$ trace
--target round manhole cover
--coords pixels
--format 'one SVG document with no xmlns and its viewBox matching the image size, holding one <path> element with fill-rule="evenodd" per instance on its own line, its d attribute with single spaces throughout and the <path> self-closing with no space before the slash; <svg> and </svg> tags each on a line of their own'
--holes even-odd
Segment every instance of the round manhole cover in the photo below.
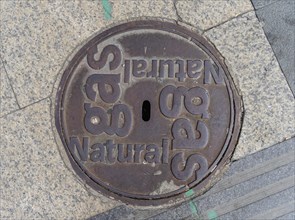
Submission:
<svg viewBox="0 0 295 220">
<path fill-rule="evenodd" d="M 58 90 L 56 106 L 56 126 L 74 170 L 87 184 L 100 192 L 128 203 L 139 205 L 157 205 L 184 198 L 185 192 L 191 189 L 198 193 L 211 184 L 215 173 L 225 165 L 234 149 L 239 135 L 241 114 L 241 101 L 236 91 L 228 71 L 219 53 L 204 38 L 189 30 L 173 23 L 158 21 L 133 21 L 109 29 L 99 34 L 86 43 L 76 54 L 65 70 Z"/>
</svg>

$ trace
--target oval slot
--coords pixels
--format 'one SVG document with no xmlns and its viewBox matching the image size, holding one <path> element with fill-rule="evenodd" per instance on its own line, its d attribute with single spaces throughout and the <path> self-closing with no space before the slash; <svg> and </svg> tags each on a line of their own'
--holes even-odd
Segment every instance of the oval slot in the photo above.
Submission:
<svg viewBox="0 0 295 220">
<path fill-rule="evenodd" d="M 151 106 L 149 101 L 147 100 L 145 100 L 142 105 L 142 117 L 143 121 L 148 121 L 150 120 L 151 110 Z"/>
</svg>

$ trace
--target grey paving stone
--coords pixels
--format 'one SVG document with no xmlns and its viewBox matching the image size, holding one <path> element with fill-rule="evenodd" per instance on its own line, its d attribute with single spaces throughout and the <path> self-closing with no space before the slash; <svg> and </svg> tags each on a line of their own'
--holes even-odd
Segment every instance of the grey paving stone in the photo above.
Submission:
<svg viewBox="0 0 295 220">
<path fill-rule="evenodd" d="M 231 19 L 239 15 L 248 11 L 253 10 L 253 8 L 250 1 L 240 0 L 205 0 L 207 1 L 201 0 L 176 0 L 175 6 L 177 7 L 178 14 L 183 21 L 192 25 L 202 30 L 206 30 L 226 21 Z"/>
<path fill-rule="evenodd" d="M 223 55 L 232 75 L 233 79 L 240 91 L 243 98 L 245 111 L 243 125 L 238 145 L 233 158 L 237 159 L 282 141 L 291 137 L 295 134 L 295 117 L 295 104 L 293 95 L 288 85 L 276 59 L 254 12 L 249 12 L 211 30 L 205 33 Z"/>
<path fill-rule="evenodd" d="M 291 138 L 291 139 L 285 141 L 281 143 L 275 145 L 265 150 L 259 151 L 254 154 L 248 155 L 248 156 L 241 159 L 237 162 L 231 164 L 231 169 L 227 170 L 226 176 L 229 175 L 229 176 L 243 171 L 246 169 L 250 169 L 255 166 L 257 166 L 268 160 L 277 158 L 287 153 L 293 151 L 291 150 L 295 148 L 295 138 Z"/>
<path fill-rule="evenodd" d="M 101 213 L 98 214 L 89 218 L 88 220 L 114 220 L 118 219 L 131 220 L 137 219 L 135 220 L 141 220 L 149 218 L 151 216 L 156 215 L 160 213 L 165 212 L 166 209 L 160 209 L 162 208 L 154 209 L 156 208 L 150 209 L 144 209 L 137 207 L 130 207 L 126 205 L 121 205 L 105 212 Z"/>
<path fill-rule="evenodd" d="M 97 213 L 105 211 L 117 205 L 115 201 L 90 194 L 67 168 L 62 160 L 55 142 L 50 125 L 50 103 L 48 99 L 45 100 L 5 116 L 0 119 L 0 179 L 0 219 L 35 219 L 39 218 L 46 219 L 81 219 L 95 215 Z"/>
<path fill-rule="evenodd" d="M 93 216 L 87 219 L 90 220 L 114 220 L 127 219 L 127 216 L 131 214 L 133 210 L 124 205 L 122 205 L 114 208 L 106 212 L 102 213 L 98 215 Z"/>
<path fill-rule="evenodd" d="M 218 217 L 219 220 L 228 220 L 245 219 L 262 220 L 261 218 L 257 218 L 254 216 L 258 216 L 260 215 L 255 215 L 262 212 L 271 210 L 276 208 L 277 207 L 282 206 L 287 203 L 293 199 L 294 199 L 295 193 L 295 188 L 293 187 L 288 189 L 274 195 L 268 197 L 262 200 L 258 201 L 240 209 L 234 211 L 225 215 L 221 216 Z M 272 219 L 277 219 L 277 216 L 274 216 L 279 213 L 273 213 L 272 215 L 268 215 L 264 216 L 263 220 Z M 294 206 L 293 205 L 293 210 L 295 210 Z"/>
<path fill-rule="evenodd" d="M 255 9 L 258 9 L 266 6 L 279 1 L 286 1 L 284 0 L 251 0 Z"/>
<path fill-rule="evenodd" d="M 285 178 L 289 177 L 291 172 L 295 172 L 294 162 L 292 163 L 274 170 L 271 172 L 266 173 L 234 186 L 225 190 L 221 192 L 210 196 L 202 201 L 201 201 L 199 206 L 202 210 L 206 210 L 215 207 L 215 206 L 225 204 L 232 199 L 239 197 L 241 197 L 261 187 L 277 182 L 282 179 Z M 288 201 L 290 200 L 285 200 Z"/>
<path fill-rule="evenodd" d="M 0 117 L 6 114 L 19 108 L 17 104 L 17 102 L 11 86 L 5 70 L 4 66 L 1 60 L 0 62 Z"/>
<path fill-rule="evenodd" d="M 128 215 L 126 219 L 138 219 L 138 220 L 142 219 L 146 219 L 150 217 L 151 216 L 164 212 L 167 209 L 159 208 L 158 209 L 142 210 L 142 209 L 140 210 L 136 209 L 138 210 L 133 210 L 133 212 L 129 215 Z"/>
<path fill-rule="evenodd" d="M 186 203 L 179 207 L 173 208 L 166 212 L 164 212 L 155 216 L 148 218 L 150 220 L 156 220 L 173 219 L 182 219 L 187 216 L 192 215 L 192 211 L 189 203 Z"/>
<path fill-rule="evenodd" d="M 292 188 L 290 189 L 293 191 L 289 192 L 291 196 L 293 196 L 293 198 L 291 198 L 289 202 L 286 202 L 282 204 L 276 205 L 275 207 L 267 209 L 267 210 L 257 215 L 251 216 L 250 219 L 255 220 L 260 220 L 273 219 L 277 219 L 287 215 L 295 211 L 295 205 L 294 196 L 295 191 L 294 188 Z M 278 202 L 276 201 L 272 202 L 274 203 Z M 281 198 L 280 196 L 279 201 Z"/>
<path fill-rule="evenodd" d="M 280 0 L 275 3 L 268 6 L 255 11 L 260 21 L 264 24 L 263 28 L 270 43 L 278 60 L 283 71 L 294 94 L 295 94 L 295 37 L 295 0 Z"/>
<path fill-rule="evenodd" d="M 295 211 L 293 212 L 292 212 L 283 216 L 282 216 L 276 219 L 279 220 L 294 220 L 295 218 Z"/>
</svg>

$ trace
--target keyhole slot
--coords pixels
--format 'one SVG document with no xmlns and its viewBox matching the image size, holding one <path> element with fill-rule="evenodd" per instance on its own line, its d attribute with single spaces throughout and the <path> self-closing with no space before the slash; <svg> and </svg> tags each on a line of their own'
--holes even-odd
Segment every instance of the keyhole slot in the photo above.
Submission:
<svg viewBox="0 0 295 220">
<path fill-rule="evenodd" d="M 144 121 L 148 121 L 150 120 L 151 110 L 151 105 L 149 101 L 147 100 L 145 100 L 142 105 L 142 120 Z"/>
</svg>

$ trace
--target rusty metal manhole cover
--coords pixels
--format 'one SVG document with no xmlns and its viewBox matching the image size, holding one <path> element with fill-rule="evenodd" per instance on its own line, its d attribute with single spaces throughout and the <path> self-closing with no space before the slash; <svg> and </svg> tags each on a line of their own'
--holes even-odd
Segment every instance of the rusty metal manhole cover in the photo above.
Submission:
<svg viewBox="0 0 295 220">
<path fill-rule="evenodd" d="M 184 193 L 191 189 L 198 193 L 210 185 L 216 171 L 224 167 L 235 147 L 240 130 L 241 114 L 241 100 L 236 91 L 228 71 L 219 53 L 205 39 L 185 28 L 169 22 L 151 21 L 134 21 L 108 29 L 94 37 L 81 48 L 69 64 L 63 75 L 57 96 L 56 109 L 56 126 L 74 170 L 88 185 L 100 192 L 128 203 L 139 205 L 158 205 L 184 198 Z"/>
</svg>

